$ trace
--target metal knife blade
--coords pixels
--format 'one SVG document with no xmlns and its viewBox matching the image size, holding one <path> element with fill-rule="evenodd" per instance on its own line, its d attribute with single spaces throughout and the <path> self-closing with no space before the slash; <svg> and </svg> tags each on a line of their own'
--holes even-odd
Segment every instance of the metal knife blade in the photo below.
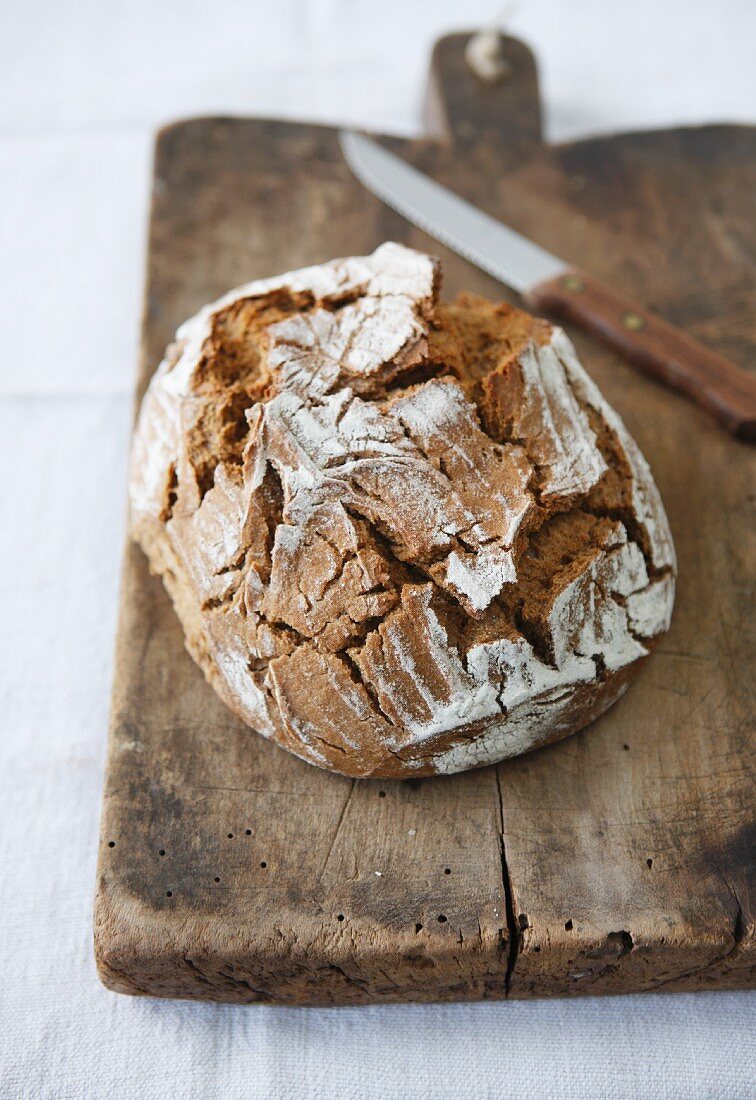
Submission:
<svg viewBox="0 0 756 1100">
<path fill-rule="evenodd" d="M 340 131 L 339 141 L 347 163 L 363 185 L 389 206 L 420 228 L 516 291 L 524 293 L 532 287 L 569 272 L 569 265 L 436 182 L 369 138 L 351 131 Z"/>
</svg>

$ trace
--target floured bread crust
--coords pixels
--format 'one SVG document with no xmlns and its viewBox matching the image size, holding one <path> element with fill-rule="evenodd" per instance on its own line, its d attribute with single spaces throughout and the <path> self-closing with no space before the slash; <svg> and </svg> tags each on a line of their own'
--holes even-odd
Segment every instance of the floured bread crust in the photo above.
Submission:
<svg viewBox="0 0 756 1100">
<path fill-rule="evenodd" d="M 368 257 L 340 260 L 240 287 L 181 326 L 144 399 L 134 441 L 130 476 L 131 530 L 172 596 L 190 651 L 219 695 L 249 726 L 312 763 L 353 776 L 398 776 L 460 771 L 518 754 L 576 731 L 616 701 L 671 620 L 676 563 L 667 520 L 647 464 L 616 415 L 584 372 L 565 333 L 508 306 L 464 295 L 454 304 L 438 303 L 439 265 L 427 256 L 389 242 Z"/>
</svg>

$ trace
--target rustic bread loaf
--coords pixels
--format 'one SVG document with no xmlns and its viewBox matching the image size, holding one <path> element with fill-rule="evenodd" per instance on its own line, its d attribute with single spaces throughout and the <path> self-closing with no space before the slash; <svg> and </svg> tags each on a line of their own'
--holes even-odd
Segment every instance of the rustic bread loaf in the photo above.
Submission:
<svg viewBox="0 0 756 1100">
<path fill-rule="evenodd" d="M 564 332 L 508 306 L 464 295 L 451 305 L 438 303 L 439 267 L 430 257 L 388 242 L 369 257 L 340 260 L 240 287 L 181 326 L 145 397 L 136 430 L 130 478 L 132 530 L 173 599 L 190 652 L 222 699 L 252 728 L 314 764 L 354 776 L 401 776 L 453 772 L 497 761 L 571 734 L 617 700 L 670 621 L 676 563 L 666 517 L 647 465 L 618 417 L 582 369 Z"/>
</svg>

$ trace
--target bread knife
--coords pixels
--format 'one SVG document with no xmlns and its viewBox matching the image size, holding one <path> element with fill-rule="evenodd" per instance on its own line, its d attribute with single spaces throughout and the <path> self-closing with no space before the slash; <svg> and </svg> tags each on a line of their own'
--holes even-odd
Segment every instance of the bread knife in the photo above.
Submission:
<svg viewBox="0 0 756 1100">
<path fill-rule="evenodd" d="M 415 225 L 522 295 L 530 308 L 564 318 L 596 336 L 655 379 L 690 397 L 739 439 L 756 441 L 756 377 L 709 349 L 678 328 L 574 266 L 568 264 L 458 196 L 370 138 L 352 131 L 343 131 L 338 135 L 342 150 L 352 172 L 369 191 Z"/>
</svg>

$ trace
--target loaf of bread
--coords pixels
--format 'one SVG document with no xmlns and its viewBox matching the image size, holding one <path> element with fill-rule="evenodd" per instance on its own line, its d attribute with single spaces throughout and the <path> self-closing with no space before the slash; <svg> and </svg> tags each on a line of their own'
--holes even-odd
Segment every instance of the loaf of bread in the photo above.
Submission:
<svg viewBox="0 0 756 1100">
<path fill-rule="evenodd" d="M 221 699 L 254 730 L 315 765 L 357 777 L 450 773 L 498 761 L 574 733 L 617 700 L 670 623 L 676 563 L 667 520 L 648 466 L 621 422 L 583 370 L 564 332 L 511 307 L 464 294 L 452 305 L 439 302 L 440 265 L 427 255 L 387 242 L 369 257 L 343 259 L 240 287 L 181 326 L 145 396 L 135 436 L 130 477 L 131 529 L 171 596 L 190 652 Z"/>
</svg>

